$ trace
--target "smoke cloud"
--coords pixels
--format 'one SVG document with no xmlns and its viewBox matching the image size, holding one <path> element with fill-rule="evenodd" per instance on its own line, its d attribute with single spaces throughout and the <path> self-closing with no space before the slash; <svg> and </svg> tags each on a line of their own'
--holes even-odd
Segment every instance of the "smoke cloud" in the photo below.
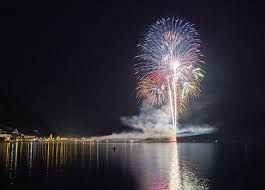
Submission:
<svg viewBox="0 0 265 190">
<path fill-rule="evenodd" d="M 180 129 L 178 129 L 177 134 L 178 137 L 193 136 L 201 135 L 210 134 L 214 133 L 218 131 L 217 128 L 214 127 L 210 125 L 206 124 L 201 124 L 203 125 L 187 125 Z"/>
<path fill-rule="evenodd" d="M 141 136 L 152 138 L 161 138 L 166 137 L 175 136 L 176 133 L 174 128 L 172 127 L 172 123 L 170 115 L 166 112 L 165 108 L 158 109 L 154 109 L 148 106 L 141 106 L 139 115 L 123 117 L 121 117 L 121 120 L 122 124 L 142 133 Z"/>
<path fill-rule="evenodd" d="M 174 135 L 175 133 L 179 137 L 189 136 L 193 136 L 206 134 L 210 134 L 216 132 L 217 130 L 218 129 L 213 126 L 208 124 L 202 123 L 202 120 L 196 124 L 178 124 L 178 126 L 177 130 L 173 129 L 172 126 L 172 122 L 170 114 L 167 112 L 165 108 L 158 109 L 154 109 L 146 106 L 141 106 L 139 115 L 123 117 L 121 117 L 121 121 L 123 125 L 130 127 L 133 129 L 141 131 L 144 135 L 144 136 L 153 138 L 154 137 L 161 137 L 161 138 Z M 203 109 L 202 105 L 200 109 Z M 198 119 L 194 120 L 198 121 Z"/>
<path fill-rule="evenodd" d="M 124 116 L 120 118 L 121 123 L 125 126 L 129 127 L 132 130 L 129 132 L 113 133 L 112 135 L 97 137 L 97 139 L 147 139 L 157 139 L 155 138 L 164 139 L 172 139 L 176 137 L 182 137 L 209 134 L 217 132 L 216 126 L 209 124 L 207 111 L 209 107 L 212 103 L 214 99 L 212 96 L 204 96 L 198 101 L 191 102 L 184 114 L 180 116 L 178 126 L 176 130 L 172 126 L 172 119 L 166 107 L 156 108 L 151 107 L 147 105 L 141 105 L 138 115 L 128 116 Z"/>
</svg>

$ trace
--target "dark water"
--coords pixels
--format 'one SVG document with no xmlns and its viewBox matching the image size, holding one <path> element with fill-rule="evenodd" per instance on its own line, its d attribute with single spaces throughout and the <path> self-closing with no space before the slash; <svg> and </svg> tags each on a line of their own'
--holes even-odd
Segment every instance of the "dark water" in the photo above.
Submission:
<svg viewBox="0 0 265 190">
<path fill-rule="evenodd" d="M 139 143 L 115 143 L 116 151 L 112 149 L 113 143 L 96 143 L 84 142 L 68 143 L 54 142 L 46 143 L 30 142 L 18 143 L 0 143 L 0 169 L 1 189 L 100 189 L 120 189 L 124 190 L 128 189 L 147 190 L 179 190 L 183 189 L 192 190 L 221 189 L 265 189 L 265 159 L 263 146 L 238 144 L 236 145 L 223 145 L 211 143 Z"/>
</svg>

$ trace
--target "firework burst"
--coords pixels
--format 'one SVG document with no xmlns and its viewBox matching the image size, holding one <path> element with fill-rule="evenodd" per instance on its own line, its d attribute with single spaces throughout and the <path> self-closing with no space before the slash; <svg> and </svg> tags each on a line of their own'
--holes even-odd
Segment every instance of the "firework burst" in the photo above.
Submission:
<svg viewBox="0 0 265 190">
<path fill-rule="evenodd" d="M 168 105 L 170 111 L 172 116 L 172 122 L 175 129 L 176 129 L 178 114 L 182 112 L 185 108 L 186 104 L 190 99 L 198 96 L 200 92 L 199 85 L 203 77 L 204 72 L 201 68 L 202 58 L 200 47 L 200 43 L 199 34 L 194 27 L 194 25 L 181 19 L 168 18 L 159 20 L 154 24 L 150 26 L 146 35 L 142 42 L 138 46 L 141 53 L 137 57 L 139 61 L 136 65 L 135 74 L 138 75 L 137 98 L 145 104 L 156 105 Z"/>
<path fill-rule="evenodd" d="M 159 106 L 163 104 L 167 101 L 167 94 L 166 87 L 162 82 L 161 86 L 156 79 L 157 78 L 154 78 L 149 76 L 139 81 L 136 89 L 137 91 L 137 95 L 136 95 L 139 101 L 141 101 L 145 104 L 157 105 Z"/>
</svg>

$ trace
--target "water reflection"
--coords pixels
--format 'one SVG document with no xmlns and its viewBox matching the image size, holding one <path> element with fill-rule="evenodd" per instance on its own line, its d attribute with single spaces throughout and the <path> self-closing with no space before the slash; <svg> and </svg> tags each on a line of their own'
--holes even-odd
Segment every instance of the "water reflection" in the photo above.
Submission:
<svg viewBox="0 0 265 190">
<path fill-rule="evenodd" d="M 133 167 L 133 172 L 139 183 L 139 189 L 144 190 L 168 189 L 169 190 L 183 190 L 190 189 L 203 190 L 210 189 L 208 184 L 208 180 L 191 165 L 183 156 L 184 155 L 179 155 L 178 146 L 183 146 L 173 143 L 169 144 L 144 144 L 136 145 L 132 161 L 134 166 L 140 166 L 138 167 Z M 196 154 L 192 154 L 197 150 L 192 148 L 190 156 L 199 159 Z M 141 152 L 141 154 L 137 154 L 137 152 Z"/>
<path fill-rule="evenodd" d="M 209 180 L 206 176 L 210 173 L 213 163 L 213 156 L 215 152 L 214 144 L 208 144 L 202 145 L 198 144 L 150 143 L 136 143 L 130 142 L 118 143 L 114 144 L 117 149 L 114 153 L 112 149 L 112 142 L 76 142 L 72 143 L 62 142 L 22 142 L 0 143 L 0 162 L 1 176 L 7 176 L 9 184 L 15 184 L 19 177 L 26 176 L 30 177 L 37 176 L 45 176 L 49 177 L 64 176 L 70 173 L 77 173 L 77 174 L 91 170 L 104 173 L 105 170 L 114 170 L 118 166 L 122 168 L 122 175 L 131 175 L 135 180 L 136 189 L 145 190 L 181 190 L 192 189 L 201 190 L 210 189 Z"/>
<path fill-rule="evenodd" d="M 176 190 L 174 189 L 182 190 L 183 188 L 181 176 L 181 171 L 179 165 L 179 160 L 178 153 L 177 144 L 173 143 L 175 144 L 172 144 L 171 157 L 171 159 L 169 167 L 169 178 L 168 176 L 169 181 L 168 185 L 169 185 L 168 189 L 171 190 Z"/>
<path fill-rule="evenodd" d="M 17 164 L 17 151 L 18 143 L 13 143 L 12 145 L 11 143 L 10 153 L 9 168 L 9 176 L 10 184 L 13 184 L 13 181 L 15 181 L 16 174 Z"/>
</svg>

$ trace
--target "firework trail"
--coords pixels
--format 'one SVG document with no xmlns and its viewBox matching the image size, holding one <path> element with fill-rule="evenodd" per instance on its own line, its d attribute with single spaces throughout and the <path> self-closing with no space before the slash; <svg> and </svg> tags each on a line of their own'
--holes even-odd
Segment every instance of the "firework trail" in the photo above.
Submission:
<svg viewBox="0 0 265 190">
<path fill-rule="evenodd" d="M 140 53 L 137 57 L 139 61 L 135 66 L 135 74 L 138 76 L 137 95 L 138 100 L 146 104 L 157 106 L 167 105 L 171 114 L 173 127 L 176 129 L 178 116 L 185 108 L 185 106 L 190 99 L 198 96 L 200 92 L 199 85 L 203 77 L 204 72 L 201 68 L 202 60 L 201 61 L 202 56 L 200 48 L 200 43 L 199 34 L 194 27 L 194 25 L 181 19 L 168 18 L 159 20 L 154 24 L 150 26 L 148 31 L 144 39 L 138 46 Z"/>
</svg>

